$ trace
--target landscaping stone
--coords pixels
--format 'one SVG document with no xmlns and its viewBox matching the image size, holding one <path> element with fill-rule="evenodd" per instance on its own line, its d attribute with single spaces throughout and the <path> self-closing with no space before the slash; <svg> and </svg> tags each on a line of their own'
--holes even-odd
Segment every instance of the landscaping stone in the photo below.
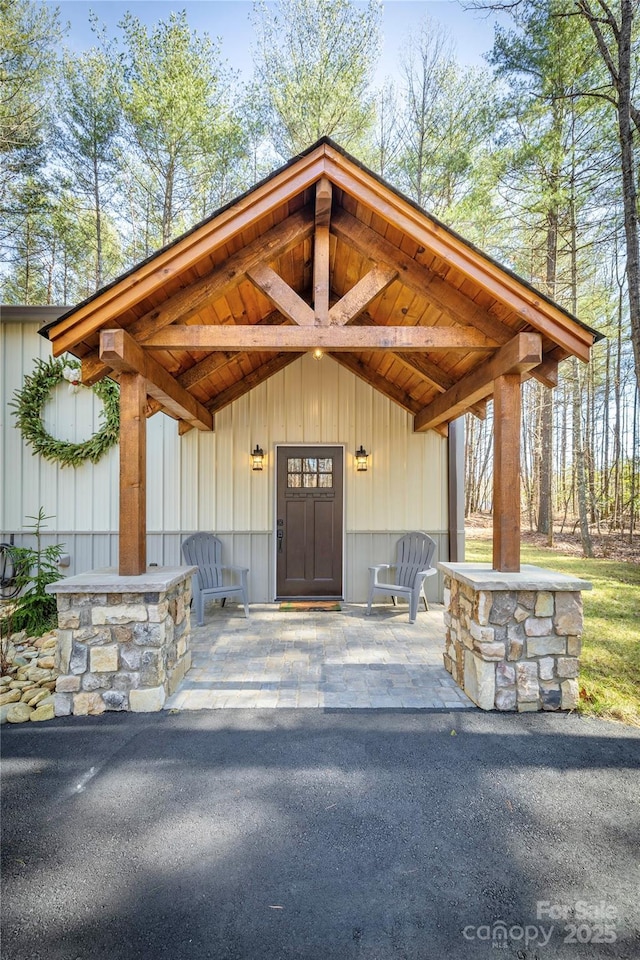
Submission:
<svg viewBox="0 0 640 960">
<path fill-rule="evenodd" d="M 55 715 L 55 711 L 53 699 L 49 701 L 39 704 L 29 717 L 30 721 L 35 722 L 44 721 L 53 719 Z"/>
<path fill-rule="evenodd" d="M 22 693 L 22 689 L 20 688 L 18 689 L 13 689 L 7 692 L 0 695 L 0 706 L 17 702 L 21 700 Z"/>
<path fill-rule="evenodd" d="M 29 706 L 35 707 L 42 701 L 50 697 L 49 691 L 45 689 L 39 689 L 30 699 L 26 701 Z"/>
<path fill-rule="evenodd" d="M 10 707 L 7 713 L 7 722 L 12 723 L 20 723 L 28 721 L 34 709 L 23 703 L 17 703 Z"/>
</svg>

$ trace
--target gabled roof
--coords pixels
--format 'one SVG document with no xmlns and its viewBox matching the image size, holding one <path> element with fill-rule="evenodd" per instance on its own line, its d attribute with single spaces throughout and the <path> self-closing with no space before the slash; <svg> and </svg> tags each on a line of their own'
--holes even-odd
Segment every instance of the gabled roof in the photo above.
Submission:
<svg viewBox="0 0 640 960">
<path fill-rule="evenodd" d="M 148 378 L 153 413 L 160 408 L 196 427 L 209 428 L 211 415 L 310 349 L 320 349 L 416 416 L 415 429 L 444 428 L 447 422 L 469 408 L 481 416 L 495 377 L 505 373 L 533 376 L 552 386 L 557 380 L 557 362 L 572 354 L 586 361 L 597 333 L 399 193 L 325 137 L 246 193 L 40 331 L 50 338 L 56 355 L 68 350 L 83 360 L 83 381 L 90 382 L 115 371 L 136 369 Z M 100 334 L 121 329 L 127 332 L 112 338 L 100 351 Z"/>
</svg>

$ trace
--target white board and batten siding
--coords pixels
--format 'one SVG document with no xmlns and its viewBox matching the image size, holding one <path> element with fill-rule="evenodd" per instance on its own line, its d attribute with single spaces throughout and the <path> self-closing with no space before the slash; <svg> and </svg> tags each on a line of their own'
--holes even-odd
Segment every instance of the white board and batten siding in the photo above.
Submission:
<svg viewBox="0 0 640 960">
<path fill-rule="evenodd" d="M 262 603 L 274 599 L 275 452 L 278 444 L 343 444 L 345 449 L 345 600 L 366 600 L 369 564 L 392 561 L 396 539 L 408 530 L 423 529 L 438 542 L 438 559 L 448 559 L 447 500 L 447 442 L 435 433 L 413 434 L 412 416 L 326 356 L 318 361 L 306 355 L 216 415 L 214 434 L 193 430 L 180 439 L 175 421 L 159 413 L 148 421 L 148 482 L 147 491 L 148 561 L 164 565 L 179 563 L 181 538 L 197 530 L 214 530 L 225 542 L 227 561 L 250 567 L 250 600 Z M 117 564 L 118 524 L 118 451 L 115 447 L 97 464 L 65 469 L 32 454 L 16 427 L 7 404 L 38 357 L 50 357 L 50 344 L 37 334 L 39 322 L 0 321 L 2 420 L 0 487 L 0 533 L 4 541 L 13 533 L 16 543 L 30 542 L 25 527 L 41 505 L 50 517 L 47 542 L 63 542 L 70 557 L 69 574 Z M 44 412 L 46 426 L 57 438 L 83 440 L 97 429 L 100 403 L 86 387 L 72 395 L 66 383 L 57 387 Z M 362 443 L 370 454 L 368 472 L 355 472 L 354 452 Z M 251 470 L 250 452 L 257 443 L 266 451 L 263 472 Z M 440 591 L 439 577 L 427 581 L 434 600 Z"/>
</svg>

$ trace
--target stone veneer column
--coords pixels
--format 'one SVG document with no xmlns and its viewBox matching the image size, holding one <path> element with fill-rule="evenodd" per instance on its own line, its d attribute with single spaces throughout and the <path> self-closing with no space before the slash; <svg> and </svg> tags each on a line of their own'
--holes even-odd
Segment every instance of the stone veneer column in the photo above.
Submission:
<svg viewBox="0 0 640 960">
<path fill-rule="evenodd" d="M 191 578 L 197 567 L 149 568 L 146 574 L 135 577 L 120 577 L 115 570 L 95 571 L 62 580 L 47 587 L 47 591 L 57 595 L 58 618 L 56 668 L 61 673 L 56 682 L 55 705 L 56 716 L 100 714 L 107 710 L 145 712 L 162 710 L 166 696 L 172 693 L 191 665 L 190 625 Z"/>
<path fill-rule="evenodd" d="M 578 676 L 583 620 L 581 591 L 591 589 L 591 583 L 531 565 L 524 565 L 519 573 L 494 571 L 489 564 L 457 563 L 439 563 L 438 567 L 444 574 L 444 591 L 446 638 L 444 665 L 471 700 L 484 710 L 523 711 L 574 709 L 578 701 Z"/>
</svg>

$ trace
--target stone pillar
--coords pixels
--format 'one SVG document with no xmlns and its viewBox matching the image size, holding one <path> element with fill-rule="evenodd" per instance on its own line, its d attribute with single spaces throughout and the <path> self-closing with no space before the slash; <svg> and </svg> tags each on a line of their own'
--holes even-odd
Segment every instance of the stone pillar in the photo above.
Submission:
<svg viewBox="0 0 640 960">
<path fill-rule="evenodd" d="M 530 565 L 523 565 L 519 573 L 497 572 L 488 564 L 458 563 L 438 563 L 445 577 L 444 595 L 446 638 L 444 665 L 471 700 L 483 709 L 509 711 L 568 710 L 576 707 L 578 700 L 578 676 L 583 620 L 581 591 L 591 589 L 589 582 Z"/>
<path fill-rule="evenodd" d="M 56 667 L 60 674 L 56 682 L 55 711 L 57 716 L 99 714 L 107 710 L 145 712 L 162 710 L 166 696 L 171 695 L 191 664 L 190 625 L 191 578 L 197 567 L 149 568 L 145 575 L 122 577 L 115 570 L 94 571 L 65 579 L 47 587 L 47 591 L 57 595 L 58 617 Z"/>
</svg>

